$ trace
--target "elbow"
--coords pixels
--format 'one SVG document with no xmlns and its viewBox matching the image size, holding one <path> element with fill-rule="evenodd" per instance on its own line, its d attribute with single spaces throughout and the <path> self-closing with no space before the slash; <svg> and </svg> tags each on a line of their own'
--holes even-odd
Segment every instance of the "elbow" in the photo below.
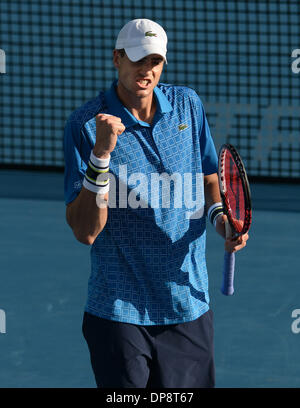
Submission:
<svg viewBox="0 0 300 408">
<path fill-rule="evenodd" d="M 89 235 L 80 233 L 73 230 L 74 235 L 77 240 L 78 241 L 83 244 L 89 246 L 89 245 L 93 245 L 94 242 L 97 237 L 98 236 Z"/>
<path fill-rule="evenodd" d="M 81 243 L 87 245 L 93 245 L 99 234 L 102 232 L 103 228 L 96 229 L 92 231 L 92 232 L 85 229 L 81 229 L 73 228 L 73 233 L 76 239 Z"/>
<path fill-rule="evenodd" d="M 88 245 L 92 245 L 97 237 L 97 235 L 93 235 L 85 231 L 81 228 L 77 226 L 74 226 L 71 221 L 71 218 L 68 213 L 66 218 L 67 222 L 67 223 L 71 229 L 77 241 L 78 241 L 83 244 Z"/>
<path fill-rule="evenodd" d="M 75 224 L 73 221 L 75 219 L 70 216 L 70 212 L 67 212 L 67 218 L 66 216 L 67 223 L 71 229 L 76 239 L 76 240 L 85 245 L 92 245 L 103 228 L 104 227 L 100 225 L 94 226 L 90 229 L 86 224 L 76 222 Z"/>
</svg>

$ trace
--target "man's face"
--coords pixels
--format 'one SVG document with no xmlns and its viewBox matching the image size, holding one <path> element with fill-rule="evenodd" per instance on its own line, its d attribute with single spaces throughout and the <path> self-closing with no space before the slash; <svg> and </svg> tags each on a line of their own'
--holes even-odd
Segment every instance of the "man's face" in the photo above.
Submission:
<svg viewBox="0 0 300 408">
<path fill-rule="evenodd" d="M 152 54 L 136 62 L 132 62 L 127 56 L 126 54 L 122 57 L 119 52 L 115 50 L 114 53 L 114 64 L 118 72 L 118 88 L 124 97 L 126 95 L 134 96 L 138 98 L 144 98 L 152 94 L 153 90 L 158 83 L 164 66 L 164 58 L 157 54 Z"/>
</svg>

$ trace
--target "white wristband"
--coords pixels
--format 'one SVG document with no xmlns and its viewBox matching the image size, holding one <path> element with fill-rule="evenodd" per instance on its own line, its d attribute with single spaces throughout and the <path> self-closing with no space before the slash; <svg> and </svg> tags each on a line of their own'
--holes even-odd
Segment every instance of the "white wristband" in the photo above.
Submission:
<svg viewBox="0 0 300 408">
<path fill-rule="evenodd" d="M 109 173 L 108 175 L 109 167 L 110 157 L 103 159 L 98 158 L 91 152 L 90 158 L 83 182 L 83 186 L 87 189 L 95 193 L 100 194 L 104 194 L 109 191 Z M 105 176 L 107 172 L 107 177 Z"/>
<path fill-rule="evenodd" d="M 213 225 L 216 226 L 216 221 L 218 217 L 218 216 L 223 214 L 223 206 L 221 202 L 216 202 L 218 203 L 214 203 L 208 210 L 207 214 L 208 218 Z"/>
<path fill-rule="evenodd" d="M 83 186 L 87 189 L 97 194 L 99 194 L 103 195 L 109 191 L 109 179 L 105 186 L 96 186 L 92 184 L 85 178 L 84 178 L 83 182 Z"/>
<path fill-rule="evenodd" d="M 109 166 L 110 158 L 111 157 L 109 154 L 109 157 L 104 159 L 97 158 L 94 154 L 93 151 L 91 151 L 90 160 L 92 163 L 93 164 L 98 167 L 107 167 Z"/>
</svg>

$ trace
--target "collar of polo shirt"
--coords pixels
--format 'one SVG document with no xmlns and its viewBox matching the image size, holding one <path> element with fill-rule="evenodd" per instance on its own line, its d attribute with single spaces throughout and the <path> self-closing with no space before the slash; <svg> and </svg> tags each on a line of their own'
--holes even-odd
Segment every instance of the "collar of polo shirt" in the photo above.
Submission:
<svg viewBox="0 0 300 408">
<path fill-rule="evenodd" d="M 116 92 L 117 80 L 113 82 L 111 87 L 105 94 L 105 99 L 108 110 L 110 114 L 121 118 L 122 122 L 126 128 L 139 124 L 142 126 L 148 127 L 152 126 L 150 124 L 136 119 L 122 103 L 118 97 Z M 160 87 L 155 87 L 153 91 L 156 99 L 157 107 L 156 114 L 163 114 L 169 112 L 173 110 L 172 106 L 167 98 L 159 88 Z"/>
</svg>

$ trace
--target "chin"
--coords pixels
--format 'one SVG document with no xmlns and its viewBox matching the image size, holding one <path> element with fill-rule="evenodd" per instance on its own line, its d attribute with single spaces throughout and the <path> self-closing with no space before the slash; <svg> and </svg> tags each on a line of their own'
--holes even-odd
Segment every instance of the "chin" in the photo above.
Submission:
<svg viewBox="0 0 300 408">
<path fill-rule="evenodd" d="M 152 93 L 152 89 L 151 91 L 147 90 L 138 90 L 137 92 L 136 90 L 136 95 L 142 97 L 147 96 Z"/>
<path fill-rule="evenodd" d="M 151 87 L 152 88 L 144 89 L 139 89 L 136 91 L 136 95 L 142 97 L 148 96 L 149 95 L 153 92 L 153 88 Z"/>
</svg>

